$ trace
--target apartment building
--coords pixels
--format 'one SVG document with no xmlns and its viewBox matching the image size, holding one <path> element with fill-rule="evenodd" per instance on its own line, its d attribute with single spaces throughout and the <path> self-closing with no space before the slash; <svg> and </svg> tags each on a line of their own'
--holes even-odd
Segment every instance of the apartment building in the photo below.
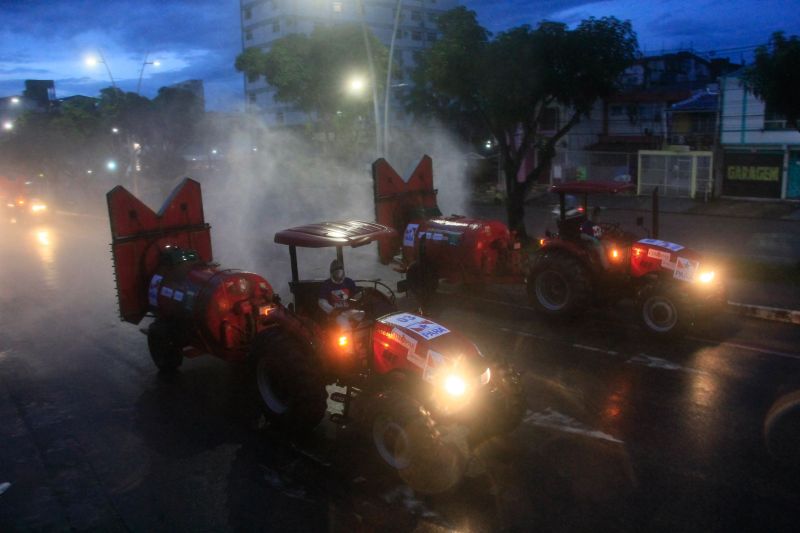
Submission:
<svg viewBox="0 0 800 533">
<path fill-rule="evenodd" d="M 267 52 L 273 42 L 287 35 L 297 33 L 310 34 L 318 25 L 351 24 L 360 24 L 362 20 L 360 9 L 362 2 L 364 7 L 364 21 L 368 27 L 388 48 L 391 41 L 397 5 L 401 4 L 401 12 L 395 46 L 394 61 L 402 67 L 402 74 L 394 79 L 394 85 L 401 87 L 410 81 L 410 73 L 415 65 L 416 55 L 437 40 L 437 18 L 443 12 L 456 7 L 457 0 L 348 0 L 241 0 L 242 49 L 257 46 Z M 306 115 L 274 100 L 274 91 L 262 77 L 251 82 L 245 75 L 244 86 L 248 111 L 260 114 L 267 125 L 277 126 L 301 124 L 307 120 Z M 403 121 L 404 115 L 396 94 L 392 98 L 392 122 Z"/>
</svg>

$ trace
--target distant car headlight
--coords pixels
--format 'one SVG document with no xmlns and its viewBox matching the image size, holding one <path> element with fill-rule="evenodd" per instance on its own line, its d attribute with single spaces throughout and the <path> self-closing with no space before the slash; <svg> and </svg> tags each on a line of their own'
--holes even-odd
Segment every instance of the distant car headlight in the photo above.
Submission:
<svg viewBox="0 0 800 533">
<path fill-rule="evenodd" d="M 31 211 L 34 213 L 41 213 L 47 210 L 47 205 L 43 203 L 35 203 L 31 205 Z"/>
<path fill-rule="evenodd" d="M 700 273 L 697 279 L 700 283 L 707 284 L 711 283 L 715 278 L 715 272 L 713 271 L 706 271 L 701 273 Z"/>
</svg>

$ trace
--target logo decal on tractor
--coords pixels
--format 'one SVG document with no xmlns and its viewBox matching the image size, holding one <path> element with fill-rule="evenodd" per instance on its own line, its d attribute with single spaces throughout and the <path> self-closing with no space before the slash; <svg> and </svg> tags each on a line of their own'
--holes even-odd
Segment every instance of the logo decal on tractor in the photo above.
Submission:
<svg viewBox="0 0 800 533">
<path fill-rule="evenodd" d="M 663 266 L 668 268 L 669 266 L 671 254 L 669 252 L 665 252 L 651 248 L 648 251 L 648 257 L 654 258 L 660 260 L 662 265 Z"/>
<path fill-rule="evenodd" d="M 430 340 L 450 332 L 451 331 L 439 324 L 421 317 L 407 313 L 403 313 L 398 315 L 392 316 L 386 319 L 385 322 L 395 325 L 401 326 L 419 335 L 425 339 Z"/>
<path fill-rule="evenodd" d="M 157 302 L 158 292 L 159 286 L 163 278 L 163 276 L 157 274 L 152 277 L 149 287 L 148 294 L 148 304 L 154 307 L 157 306 Z"/>
<path fill-rule="evenodd" d="M 692 281 L 699 266 L 699 261 L 697 261 L 685 258 L 679 258 L 678 257 L 674 274 L 674 278 L 686 281 Z"/>
<path fill-rule="evenodd" d="M 405 230 L 404 235 L 403 242 L 403 246 L 414 246 L 414 240 L 419 224 L 408 224 Z"/>
</svg>

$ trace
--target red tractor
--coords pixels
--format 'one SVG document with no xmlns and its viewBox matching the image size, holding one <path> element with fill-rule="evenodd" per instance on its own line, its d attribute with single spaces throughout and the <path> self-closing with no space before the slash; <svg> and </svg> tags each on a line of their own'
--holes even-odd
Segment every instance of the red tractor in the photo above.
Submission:
<svg viewBox="0 0 800 533">
<path fill-rule="evenodd" d="M 468 218 L 455 215 L 443 217 L 436 203 L 436 191 L 433 187 L 431 158 L 425 156 L 406 182 L 383 158 L 373 164 L 374 193 L 377 221 L 395 228 L 404 237 L 380 243 L 380 260 L 385 264 L 395 261 L 398 271 L 406 272 L 409 288 L 425 296 L 436 290 L 439 280 L 471 284 L 526 284 L 530 303 L 542 314 L 553 317 L 573 316 L 595 304 L 609 304 L 625 298 L 637 300 L 641 325 L 647 330 L 660 336 L 680 333 L 705 310 L 724 302 L 724 288 L 717 275 L 703 263 L 698 253 L 678 244 L 658 240 L 658 216 L 657 193 L 654 197 L 653 239 L 642 239 L 622 230 L 619 224 L 594 224 L 597 235 L 588 235 L 580 230 L 588 218 L 588 193 L 614 193 L 633 187 L 629 185 L 580 182 L 552 187 L 560 199 L 558 233 L 540 240 L 540 249 L 531 258 L 524 256 L 517 236 L 499 221 Z M 583 205 L 568 209 L 565 199 L 572 195 L 583 196 Z"/>
<path fill-rule="evenodd" d="M 417 490 L 435 493 L 450 488 L 461 479 L 471 448 L 490 437 L 513 430 L 524 413 L 524 401 L 518 375 L 510 366 L 487 359 L 471 341 L 447 326 L 413 313 L 397 312 L 393 292 L 378 280 L 362 282 L 359 296 L 353 306 L 364 312 L 359 323 L 343 329 L 324 317 L 318 304 L 321 280 L 300 280 L 296 248 L 335 248 L 339 261 L 343 261 L 343 248 L 360 246 L 394 236 L 394 231 L 380 224 L 358 221 L 326 222 L 287 229 L 275 234 L 275 242 L 289 246 L 292 275 L 290 286 L 294 301 L 285 307 L 264 278 L 251 273 L 221 268 L 212 261 L 209 225 L 204 220 L 199 183 L 187 179 L 175 190 L 157 215 L 120 186 L 108 193 L 114 263 L 122 319 L 137 324 L 147 315 L 154 318 L 147 331 L 150 354 L 161 371 L 175 371 L 183 358 L 208 353 L 226 360 L 245 362 L 250 372 L 253 393 L 272 425 L 293 433 L 311 430 L 321 422 L 327 410 L 327 385 L 338 384 L 345 391 L 329 395 L 331 400 L 343 403 L 343 413 L 331 419 L 338 423 L 352 422 L 370 434 L 380 457 Z"/>
<path fill-rule="evenodd" d="M 678 335 L 705 313 L 718 308 L 726 302 L 721 275 L 706 263 L 699 253 L 682 245 L 658 239 L 658 190 L 653 191 L 652 235 L 644 239 L 622 229 L 619 223 L 592 222 L 589 216 L 588 196 L 593 193 L 614 194 L 634 187 L 628 184 L 577 182 L 552 186 L 551 191 L 559 194 L 559 215 L 556 234 L 547 233 L 532 261 L 527 282 L 529 300 L 540 312 L 553 317 L 573 316 L 594 305 L 611 303 L 624 299 L 632 299 L 636 302 L 639 321 L 648 332 L 661 336 Z M 571 195 L 583 197 L 582 205 L 571 213 L 567 210 L 566 198 Z M 636 224 L 642 226 L 641 216 Z"/>
<path fill-rule="evenodd" d="M 475 219 L 457 215 L 443 216 L 438 207 L 436 197 L 437 191 L 433 188 L 432 163 L 430 156 L 424 156 L 406 182 L 383 158 L 373 164 L 374 193 L 377 221 L 396 229 L 402 237 L 380 242 L 379 251 L 381 262 L 387 264 L 396 260 L 398 270 L 406 273 L 409 288 L 425 293 L 435 291 L 441 278 L 453 283 L 462 283 L 470 285 L 524 283 L 527 264 L 519 238 L 504 223 L 494 220 Z"/>
</svg>

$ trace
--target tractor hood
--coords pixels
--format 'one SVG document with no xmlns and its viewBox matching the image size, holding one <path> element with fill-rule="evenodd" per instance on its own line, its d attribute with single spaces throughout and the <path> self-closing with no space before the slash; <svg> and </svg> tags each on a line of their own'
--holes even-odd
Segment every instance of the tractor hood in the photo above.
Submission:
<svg viewBox="0 0 800 533">
<path fill-rule="evenodd" d="M 642 239 L 634 243 L 632 250 L 632 264 L 633 270 L 636 275 L 657 271 L 669 271 L 674 279 L 689 282 L 693 281 L 700 272 L 702 256 L 698 252 L 678 244 L 657 239 Z"/>
<path fill-rule="evenodd" d="M 376 368 L 380 374 L 399 368 L 421 373 L 426 381 L 440 366 L 457 365 L 471 368 L 476 375 L 486 370 L 488 364 L 478 348 L 464 336 L 436 321 L 411 313 L 402 312 L 384 316 L 377 321 L 373 338 Z"/>
</svg>

